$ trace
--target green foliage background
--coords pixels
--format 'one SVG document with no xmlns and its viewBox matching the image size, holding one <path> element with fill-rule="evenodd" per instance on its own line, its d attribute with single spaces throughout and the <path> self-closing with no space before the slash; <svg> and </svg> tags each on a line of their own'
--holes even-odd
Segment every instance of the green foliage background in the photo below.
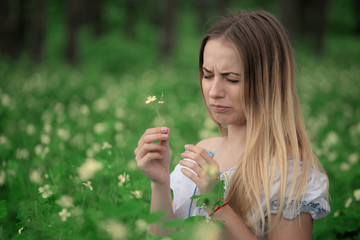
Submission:
<svg viewBox="0 0 360 240">
<path fill-rule="evenodd" d="M 0 60 L 0 239 L 162 239 L 146 233 L 140 222 L 150 223 L 160 220 L 161 214 L 149 214 L 150 192 L 150 183 L 136 167 L 133 152 L 141 135 L 146 128 L 165 125 L 171 129 L 170 145 L 172 152 L 171 169 L 176 165 L 185 144 L 197 142 L 201 137 L 217 135 L 217 130 L 209 122 L 201 97 L 198 81 L 197 56 L 202 33 L 193 28 L 195 13 L 186 7 L 180 13 L 174 56 L 165 65 L 158 60 L 158 30 L 145 21 L 139 21 L 136 27 L 136 40 L 128 40 L 118 31 L 107 31 L 102 38 L 95 41 L 88 30 L 83 31 L 81 38 L 81 65 L 76 68 L 71 68 L 61 61 L 64 30 L 62 15 L 52 9 L 46 49 L 46 63 L 40 66 L 34 66 L 25 55 L 18 61 Z M 355 199 L 354 191 L 360 188 L 359 175 L 360 112 L 359 103 L 360 70 L 359 65 L 360 54 L 359 39 L 343 30 L 352 26 L 347 14 L 335 11 L 334 6 L 330 10 L 330 26 L 333 31 L 328 31 L 324 56 L 320 59 L 314 56 L 311 49 L 301 41 L 294 42 L 297 60 L 297 72 L 298 90 L 308 130 L 314 149 L 329 176 L 332 212 L 328 217 L 315 222 L 313 239 L 360 239 L 360 201 Z M 78 169 L 91 156 L 104 167 L 91 178 L 92 191 L 79 177 Z M 72 215 L 62 221 L 59 215 L 63 208 L 55 202 L 63 195 L 69 195 L 73 200 L 73 206 L 67 209 Z M 191 231 L 196 231 L 189 222 L 172 222 L 171 227 L 184 227 L 184 232 L 171 236 L 174 240 L 193 235 Z M 107 25 L 117 25 L 122 16 L 109 7 L 106 17 Z M 38 190 L 48 184 L 53 194 L 44 199 Z M 145 104 L 148 95 L 155 96 L 165 102 Z M 118 176 L 124 173 L 129 174 L 129 179 L 120 187 Z M 39 173 L 41 179 L 35 182 L 31 176 L 35 172 Z M 115 236 L 111 223 L 115 223 L 114 229 L 125 228 Z M 103 142 L 109 143 L 112 147 L 107 149 Z M 136 195 L 135 191 L 141 191 L 141 196 Z"/>
</svg>

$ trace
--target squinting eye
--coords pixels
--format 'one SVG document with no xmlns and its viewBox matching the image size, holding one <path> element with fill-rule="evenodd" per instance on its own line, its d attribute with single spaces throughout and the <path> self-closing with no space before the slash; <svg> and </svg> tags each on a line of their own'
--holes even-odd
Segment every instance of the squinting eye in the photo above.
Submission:
<svg viewBox="0 0 360 240">
<path fill-rule="evenodd" d="M 212 78 L 212 76 L 208 76 L 204 75 L 203 76 L 204 79 L 208 79 Z"/>
<path fill-rule="evenodd" d="M 238 80 L 227 79 L 229 82 L 234 83 L 238 83 L 240 81 Z"/>
</svg>

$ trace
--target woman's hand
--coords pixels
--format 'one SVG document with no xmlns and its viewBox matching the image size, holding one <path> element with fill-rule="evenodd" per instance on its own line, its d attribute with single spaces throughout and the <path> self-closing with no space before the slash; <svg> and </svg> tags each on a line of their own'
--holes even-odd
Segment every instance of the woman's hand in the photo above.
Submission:
<svg viewBox="0 0 360 240">
<path fill-rule="evenodd" d="M 181 157 L 185 159 L 187 158 L 192 160 L 196 162 L 185 160 L 181 160 L 180 163 L 183 166 L 187 167 L 196 173 L 195 174 L 187 169 L 183 168 L 182 169 L 183 174 L 192 180 L 197 186 L 200 194 L 205 194 L 211 192 L 216 184 L 219 180 L 219 167 L 215 160 L 212 158 L 206 150 L 200 147 L 193 145 L 186 145 L 185 148 L 188 151 L 181 154 Z"/>
<path fill-rule="evenodd" d="M 171 158 L 169 147 L 169 139 L 170 129 L 163 127 L 156 128 L 147 129 L 139 141 L 138 146 L 135 150 L 137 165 L 142 172 L 154 183 L 165 184 L 169 184 L 170 179 L 169 166 Z M 161 143 L 154 143 L 158 141 Z"/>
</svg>

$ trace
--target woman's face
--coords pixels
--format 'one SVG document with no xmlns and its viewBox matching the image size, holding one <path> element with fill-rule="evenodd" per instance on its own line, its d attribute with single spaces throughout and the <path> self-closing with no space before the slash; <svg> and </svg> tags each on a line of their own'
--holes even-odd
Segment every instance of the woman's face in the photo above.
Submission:
<svg viewBox="0 0 360 240">
<path fill-rule="evenodd" d="M 241 96 L 243 84 L 240 58 L 235 47 L 228 41 L 225 41 L 214 39 L 207 42 L 204 49 L 203 64 L 203 69 L 202 88 L 206 104 L 212 115 L 217 122 L 227 125 L 242 125 L 246 124 L 246 120 L 244 114 L 241 102 Z"/>
</svg>

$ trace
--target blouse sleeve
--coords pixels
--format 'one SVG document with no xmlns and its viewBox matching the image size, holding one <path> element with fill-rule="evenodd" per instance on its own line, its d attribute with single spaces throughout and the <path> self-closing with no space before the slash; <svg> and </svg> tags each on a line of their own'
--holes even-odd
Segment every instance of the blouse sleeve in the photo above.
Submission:
<svg viewBox="0 0 360 240">
<path fill-rule="evenodd" d="M 181 168 L 184 168 L 179 164 L 178 163 L 173 171 L 170 176 L 170 187 L 173 191 L 173 208 L 175 216 L 175 217 L 184 219 L 188 217 L 188 213 L 187 209 L 190 204 L 190 199 L 196 186 L 197 185 L 188 178 L 181 172 Z"/>
<path fill-rule="evenodd" d="M 309 180 L 308 185 L 301 198 L 299 202 L 290 201 L 288 205 L 284 204 L 283 208 L 281 212 L 283 218 L 289 220 L 293 220 L 298 214 L 303 213 L 309 213 L 314 221 L 318 219 L 322 218 L 326 216 L 330 213 L 330 208 L 327 197 L 328 181 L 326 175 L 313 169 L 311 169 L 309 173 Z M 274 214 L 278 213 L 279 209 L 279 204 L 276 199 L 277 191 L 279 188 L 280 182 L 275 182 L 271 195 L 271 213 Z M 290 171 L 287 184 L 287 190 L 290 189 L 291 181 L 293 173 Z M 287 192 L 284 194 L 288 194 L 288 191 Z"/>
</svg>

